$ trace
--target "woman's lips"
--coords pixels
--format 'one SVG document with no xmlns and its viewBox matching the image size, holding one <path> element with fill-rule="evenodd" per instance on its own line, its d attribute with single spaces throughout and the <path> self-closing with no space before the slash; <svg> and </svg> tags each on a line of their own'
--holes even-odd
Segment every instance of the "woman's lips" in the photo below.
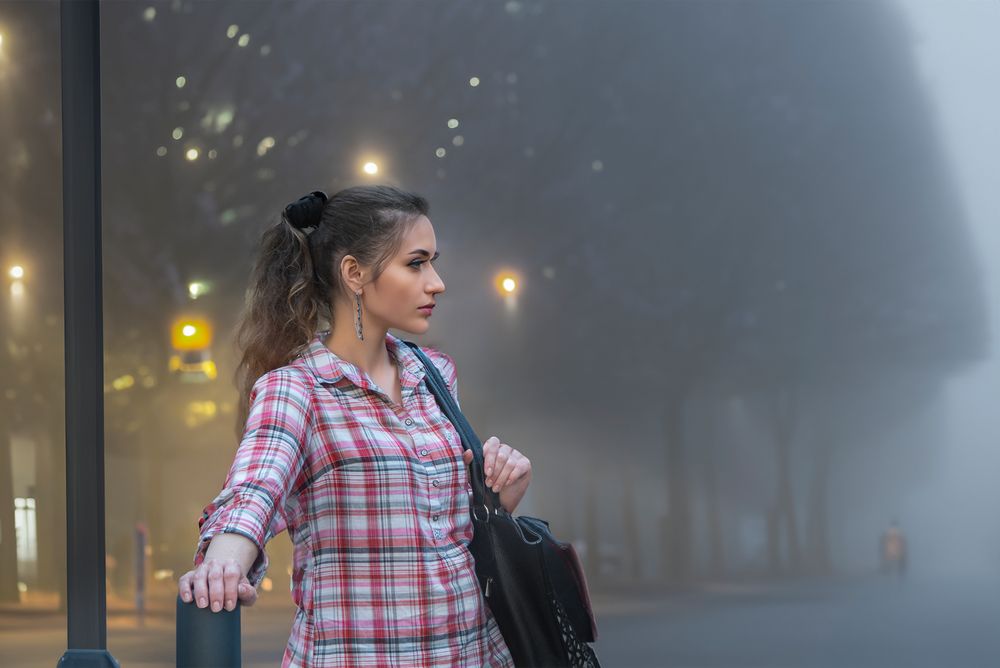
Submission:
<svg viewBox="0 0 1000 668">
<path fill-rule="evenodd" d="M 431 315 L 434 307 L 421 307 L 417 309 L 422 313 L 427 316 Z"/>
</svg>

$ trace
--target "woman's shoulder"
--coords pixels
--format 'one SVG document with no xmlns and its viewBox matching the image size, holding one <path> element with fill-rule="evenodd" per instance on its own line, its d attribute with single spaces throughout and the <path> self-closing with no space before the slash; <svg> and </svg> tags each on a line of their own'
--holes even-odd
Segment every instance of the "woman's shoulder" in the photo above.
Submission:
<svg viewBox="0 0 1000 668">
<path fill-rule="evenodd" d="M 255 393 L 266 391 L 270 394 L 277 392 L 291 396 L 296 394 L 304 396 L 310 393 L 314 384 L 312 374 L 297 360 L 289 364 L 270 370 L 259 377 L 253 387 Z"/>
<path fill-rule="evenodd" d="M 438 368 L 444 377 L 448 378 L 456 373 L 456 366 L 453 357 L 447 353 L 434 346 L 421 346 L 421 349 L 424 353 Z"/>
</svg>

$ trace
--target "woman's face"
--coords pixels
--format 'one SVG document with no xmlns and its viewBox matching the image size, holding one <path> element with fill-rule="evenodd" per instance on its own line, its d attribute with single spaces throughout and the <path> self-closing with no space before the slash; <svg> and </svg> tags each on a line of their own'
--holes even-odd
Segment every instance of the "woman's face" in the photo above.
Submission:
<svg viewBox="0 0 1000 668">
<path fill-rule="evenodd" d="M 388 263 L 379 278 L 365 288 L 363 296 L 363 308 L 368 311 L 367 316 L 382 323 L 388 328 L 398 329 L 417 334 L 425 333 L 429 328 L 430 311 L 420 310 L 423 306 L 435 304 L 439 294 L 445 292 L 445 285 L 432 265 L 432 261 L 437 257 L 436 240 L 432 224 L 426 216 L 420 216 L 404 237 L 398 253 Z"/>
</svg>

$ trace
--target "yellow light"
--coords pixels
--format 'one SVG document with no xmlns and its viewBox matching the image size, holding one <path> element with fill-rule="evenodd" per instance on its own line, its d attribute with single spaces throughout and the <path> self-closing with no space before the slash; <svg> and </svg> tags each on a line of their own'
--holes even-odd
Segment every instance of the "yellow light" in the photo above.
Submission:
<svg viewBox="0 0 1000 668">
<path fill-rule="evenodd" d="M 267 136 L 260 141 L 257 147 L 257 152 L 258 156 L 264 156 L 270 149 L 274 147 L 275 141 L 273 137 Z"/>
<path fill-rule="evenodd" d="M 195 148 L 191 148 L 186 152 L 186 156 L 187 160 L 192 161 L 196 161 L 199 156 L 199 151 Z"/>
<path fill-rule="evenodd" d="M 172 136 L 174 140 L 179 140 L 183 137 L 184 131 L 182 127 L 176 127 L 172 132 Z"/>
<path fill-rule="evenodd" d="M 217 150 L 215 149 L 211 149 L 208 154 L 209 159 L 215 159 L 217 156 Z"/>
<path fill-rule="evenodd" d="M 520 277 L 517 271 L 509 268 L 502 268 L 494 277 L 494 286 L 500 295 L 505 297 L 513 297 L 514 293 L 519 289 Z"/>
<path fill-rule="evenodd" d="M 154 20 L 156 15 L 156 9 L 153 7 L 149 7 L 144 10 L 144 14 L 143 16 L 145 21 L 150 22 Z"/>
<path fill-rule="evenodd" d="M 238 43 L 238 47 L 245 47 L 249 44 L 250 38 L 249 34 L 244 34 L 239 37 Z"/>
<path fill-rule="evenodd" d="M 268 577 L 264 577 L 261 582 L 261 589 L 266 592 L 269 592 L 273 590 L 273 581 Z"/>
<path fill-rule="evenodd" d="M 161 146 L 157 148 L 156 153 L 157 156 L 162 157 L 166 155 L 168 151 L 166 147 L 165 146 Z"/>
<path fill-rule="evenodd" d="M 172 580 L 174 576 L 174 571 L 171 569 L 157 569 L 153 574 L 154 580 L 159 581 L 168 580 Z"/>
<path fill-rule="evenodd" d="M 186 84 L 186 77 L 182 76 L 178 76 L 175 81 L 176 87 L 179 88 L 183 88 Z"/>
<path fill-rule="evenodd" d="M 10 268 L 9 273 L 10 277 L 15 279 L 19 279 L 23 278 L 24 274 L 24 270 L 22 266 L 16 265 Z"/>
<path fill-rule="evenodd" d="M 117 378 L 112 381 L 112 387 L 117 391 L 122 391 L 130 388 L 134 386 L 135 380 L 133 376 L 129 374 L 126 374 Z"/>
<path fill-rule="evenodd" d="M 459 126 L 459 122 L 456 118 L 452 118 L 447 121 L 447 127 L 453 129 L 458 127 Z"/>
<path fill-rule="evenodd" d="M 373 175 L 377 173 L 379 169 L 377 164 L 373 162 L 366 162 L 363 167 L 363 171 L 368 174 L 372 174 Z"/>
<path fill-rule="evenodd" d="M 206 349 L 212 343 L 212 325 L 206 320 L 198 318 L 190 317 L 180 319 L 174 322 L 171 332 L 171 337 L 173 348 L 178 351 L 194 351 Z"/>
<path fill-rule="evenodd" d="M 186 425 L 190 428 L 194 428 L 211 420 L 217 415 L 217 407 L 215 401 L 193 401 L 188 403 L 184 419 Z M 203 372 L 199 367 L 196 371 Z M 186 371 L 195 371 L 191 368 Z"/>
<path fill-rule="evenodd" d="M 438 147 L 435 151 L 435 153 L 436 157 L 441 158 L 445 157 L 446 153 L 446 150 L 442 147 Z"/>
<path fill-rule="evenodd" d="M 480 84 L 480 79 L 477 77 L 471 77 L 469 81 L 469 85 L 472 87 L 476 87 Z"/>
<path fill-rule="evenodd" d="M 23 297 L 24 293 L 24 284 L 20 281 L 13 281 L 10 287 L 11 296 L 15 298 L 19 298 Z"/>
<path fill-rule="evenodd" d="M 238 34 L 239 28 L 237 24 L 231 24 L 227 29 L 226 33 L 228 38 L 232 39 Z"/>
</svg>

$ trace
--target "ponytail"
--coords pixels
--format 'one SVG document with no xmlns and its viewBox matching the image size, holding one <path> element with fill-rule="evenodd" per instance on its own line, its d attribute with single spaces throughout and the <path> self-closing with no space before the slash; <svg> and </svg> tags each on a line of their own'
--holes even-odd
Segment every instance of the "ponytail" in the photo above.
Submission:
<svg viewBox="0 0 1000 668">
<path fill-rule="evenodd" d="M 328 309 L 317 296 L 307 234 L 290 223 L 287 213 L 283 213 L 280 221 L 266 230 L 262 236 L 259 253 L 253 269 L 245 306 L 237 328 L 236 343 L 242 354 L 236 373 L 236 384 L 240 392 L 237 431 L 241 433 L 249 410 L 249 396 L 254 383 L 265 373 L 289 363 L 311 340 L 318 327 L 320 316 Z"/>
</svg>

